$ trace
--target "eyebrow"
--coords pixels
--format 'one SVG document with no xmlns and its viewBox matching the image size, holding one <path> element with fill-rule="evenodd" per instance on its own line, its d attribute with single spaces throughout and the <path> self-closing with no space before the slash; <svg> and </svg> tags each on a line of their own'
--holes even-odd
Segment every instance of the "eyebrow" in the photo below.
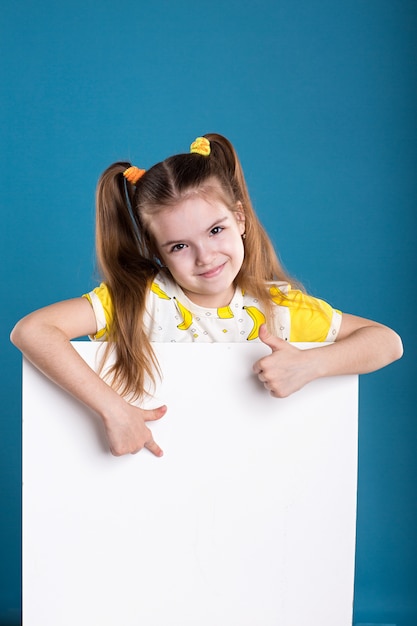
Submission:
<svg viewBox="0 0 417 626">
<path fill-rule="evenodd" d="M 226 215 L 220 219 L 215 221 L 207 230 L 206 232 L 208 232 L 218 225 L 220 225 L 226 221 L 229 220 L 229 217 L 230 216 Z M 166 242 L 160 245 L 162 246 L 159 247 L 163 248 L 177 244 L 186 240 L 181 239 L 177 239 L 175 240 L 171 240 Z"/>
</svg>

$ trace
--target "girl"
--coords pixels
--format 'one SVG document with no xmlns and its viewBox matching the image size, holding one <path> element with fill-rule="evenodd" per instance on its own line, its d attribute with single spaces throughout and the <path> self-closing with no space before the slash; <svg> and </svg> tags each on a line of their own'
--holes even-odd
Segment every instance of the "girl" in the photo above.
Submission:
<svg viewBox="0 0 417 626">
<path fill-rule="evenodd" d="M 165 405 L 153 410 L 142 410 L 125 399 L 142 396 L 146 376 L 151 377 L 156 365 L 151 343 L 165 341 L 211 342 L 262 341 L 271 348 L 271 354 L 254 363 L 253 370 L 267 390 L 275 397 L 286 397 L 318 377 L 371 372 L 402 357 L 402 342 L 394 331 L 373 321 L 341 313 L 322 301 L 307 295 L 288 278 L 279 262 L 273 248 L 252 207 L 240 163 L 233 147 L 227 139 L 217 134 L 208 134 L 192 143 L 190 153 L 173 156 L 145 171 L 124 163 L 115 163 L 102 174 L 97 191 L 96 247 L 103 283 L 91 293 L 35 311 L 16 324 L 11 336 L 13 343 L 45 374 L 96 412 L 103 420 L 111 452 L 115 455 L 137 452 L 145 447 L 158 457 L 162 453 L 146 423 L 161 418 L 166 412 Z M 71 345 L 69 340 L 86 335 L 107 341 L 104 359 L 116 345 L 116 359 L 109 373 L 110 386 L 84 362 Z M 326 347 L 301 351 L 289 342 L 328 342 Z"/>
</svg>

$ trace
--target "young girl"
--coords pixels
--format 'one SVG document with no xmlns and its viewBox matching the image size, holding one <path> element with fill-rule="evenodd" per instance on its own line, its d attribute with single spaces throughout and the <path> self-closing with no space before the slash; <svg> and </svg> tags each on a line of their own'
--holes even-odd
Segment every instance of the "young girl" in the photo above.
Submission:
<svg viewBox="0 0 417 626">
<path fill-rule="evenodd" d="M 307 295 L 286 275 L 252 207 L 240 163 L 233 147 L 227 139 L 217 134 L 208 134 L 192 143 L 190 153 L 170 157 L 145 172 L 127 163 L 115 163 L 102 174 L 97 191 L 96 247 L 103 282 L 98 288 L 82 297 L 58 303 L 36 311 L 21 320 L 13 330 L 11 339 L 30 361 L 54 381 L 94 410 L 103 420 L 111 452 L 115 455 L 139 452 L 144 446 L 159 457 L 162 453 L 146 423 L 161 418 L 166 412 L 165 406 L 152 410 L 144 410 L 128 402 L 125 398 L 140 397 L 144 390 L 145 376 L 151 376 L 157 365 L 152 349 L 152 342 L 234 342 L 261 341 L 271 348 L 271 354 L 254 363 L 253 370 L 268 391 L 275 397 L 286 397 L 318 377 L 371 372 L 386 365 L 402 356 L 402 342 L 394 331 L 373 321 L 341 313 L 322 301 Z M 72 346 L 69 340 L 86 335 L 108 341 L 105 356 L 116 345 L 116 360 L 110 372 L 110 386 L 85 363 Z M 302 351 L 287 342 L 328 342 L 326 347 Z"/>
</svg>

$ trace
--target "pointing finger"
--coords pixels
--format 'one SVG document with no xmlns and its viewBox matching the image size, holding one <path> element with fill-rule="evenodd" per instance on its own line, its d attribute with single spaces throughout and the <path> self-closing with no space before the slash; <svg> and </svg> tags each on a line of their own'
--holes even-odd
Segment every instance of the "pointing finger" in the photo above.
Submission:
<svg viewBox="0 0 417 626">
<path fill-rule="evenodd" d="M 153 454 L 158 457 L 161 457 L 163 454 L 163 452 L 159 445 L 151 438 L 145 445 L 146 448 Z"/>
</svg>

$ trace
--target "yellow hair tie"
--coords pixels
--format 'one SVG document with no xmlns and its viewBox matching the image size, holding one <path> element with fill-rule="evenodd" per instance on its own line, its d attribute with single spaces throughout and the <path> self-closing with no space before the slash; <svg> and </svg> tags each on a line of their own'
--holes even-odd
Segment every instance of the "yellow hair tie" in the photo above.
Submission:
<svg viewBox="0 0 417 626">
<path fill-rule="evenodd" d="M 195 141 L 191 144 L 190 149 L 190 153 L 195 153 L 199 154 L 203 156 L 209 156 L 211 151 L 210 143 L 209 140 L 204 137 L 197 137 Z"/>
<path fill-rule="evenodd" d="M 136 185 L 140 178 L 144 175 L 146 170 L 142 169 L 139 169 L 139 168 L 135 166 L 131 166 L 123 172 L 123 175 L 131 184 Z"/>
</svg>

